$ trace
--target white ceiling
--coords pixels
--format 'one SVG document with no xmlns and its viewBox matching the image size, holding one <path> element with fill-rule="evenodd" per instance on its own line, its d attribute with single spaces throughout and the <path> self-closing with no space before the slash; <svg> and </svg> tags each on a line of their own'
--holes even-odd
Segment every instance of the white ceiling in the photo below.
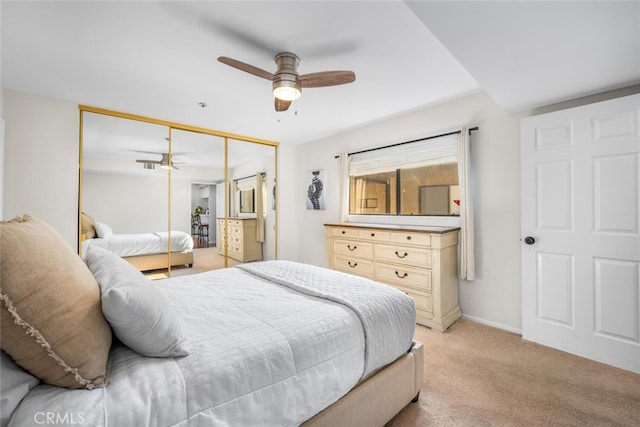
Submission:
<svg viewBox="0 0 640 427">
<path fill-rule="evenodd" d="M 2 47 L 2 87 L 84 104 L 291 144 L 303 143 L 482 89 L 507 111 L 514 112 L 607 90 L 640 83 L 640 2 L 462 2 L 390 1 L 301 1 L 99 2 L 89 1 L 1 2 Z M 301 57 L 300 73 L 347 69 L 356 72 L 356 82 L 345 86 L 307 89 L 287 112 L 275 113 L 270 82 L 219 63 L 217 56 L 228 56 L 269 71 L 275 71 L 274 55 L 281 51 L 292 51 Z"/>
</svg>

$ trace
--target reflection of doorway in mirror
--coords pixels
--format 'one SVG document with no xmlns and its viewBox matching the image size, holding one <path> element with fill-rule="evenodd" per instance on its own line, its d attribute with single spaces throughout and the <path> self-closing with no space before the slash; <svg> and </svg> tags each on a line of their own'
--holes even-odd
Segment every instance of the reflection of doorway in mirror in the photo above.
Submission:
<svg viewBox="0 0 640 427">
<path fill-rule="evenodd" d="M 308 210 L 325 210 L 325 189 L 326 179 L 324 170 L 310 171 L 310 180 L 307 186 L 307 199 L 306 206 Z"/>
<path fill-rule="evenodd" d="M 194 243 L 194 248 L 204 248 L 216 245 L 216 234 L 213 217 L 210 212 L 215 211 L 217 190 L 215 185 L 192 183 L 191 188 L 192 236 Z"/>
</svg>

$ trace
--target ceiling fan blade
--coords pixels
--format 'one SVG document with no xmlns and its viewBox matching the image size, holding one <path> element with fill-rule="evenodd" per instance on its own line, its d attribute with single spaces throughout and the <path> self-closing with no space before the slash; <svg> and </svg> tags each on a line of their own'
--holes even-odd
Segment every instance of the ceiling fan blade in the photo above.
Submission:
<svg viewBox="0 0 640 427">
<path fill-rule="evenodd" d="M 289 107 L 291 103 L 291 101 L 287 101 L 281 100 L 277 98 L 273 98 L 275 99 L 275 110 L 278 112 L 286 111 Z"/>
<path fill-rule="evenodd" d="M 145 160 L 139 159 L 135 162 L 142 163 L 160 164 L 163 162 L 156 160 Z"/>
<path fill-rule="evenodd" d="M 340 85 L 354 82 L 356 77 L 354 72 L 350 71 L 326 71 L 324 72 L 320 72 L 305 74 L 298 77 L 301 83 L 302 87 L 307 88 L 322 87 Z"/>
<path fill-rule="evenodd" d="M 221 56 L 217 59 L 220 62 L 230 66 L 254 75 L 268 80 L 273 80 L 274 74 L 259 68 L 231 58 Z"/>
</svg>

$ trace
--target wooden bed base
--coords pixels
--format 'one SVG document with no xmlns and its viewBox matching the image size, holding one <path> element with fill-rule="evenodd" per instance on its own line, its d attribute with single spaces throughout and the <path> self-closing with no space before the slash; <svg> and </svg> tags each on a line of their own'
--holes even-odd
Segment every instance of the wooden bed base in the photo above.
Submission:
<svg viewBox="0 0 640 427">
<path fill-rule="evenodd" d="M 126 257 L 123 258 L 136 267 L 139 271 L 144 271 L 160 269 L 166 269 L 168 266 L 168 253 L 160 253 L 162 254 L 145 255 Z M 193 264 L 193 251 L 186 251 L 182 252 L 171 252 L 171 266 L 188 265 L 190 268 Z"/>
<path fill-rule="evenodd" d="M 337 426 L 341 425 L 352 427 L 360 426 L 365 427 L 382 426 L 389 421 L 408 404 L 413 401 L 417 401 L 424 379 L 423 367 L 424 363 L 423 352 L 423 343 L 415 342 L 412 348 L 408 353 L 360 383 L 347 394 L 330 406 L 304 423 L 303 427 Z"/>
</svg>

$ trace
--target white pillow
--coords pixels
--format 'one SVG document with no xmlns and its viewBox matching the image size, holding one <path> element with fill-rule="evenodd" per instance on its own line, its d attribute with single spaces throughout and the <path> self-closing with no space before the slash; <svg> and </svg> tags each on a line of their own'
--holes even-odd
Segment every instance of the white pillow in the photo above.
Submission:
<svg viewBox="0 0 640 427">
<path fill-rule="evenodd" d="M 91 246 L 87 249 L 86 262 L 100 287 L 103 314 L 111 326 L 115 335 L 126 345 L 135 351 L 145 356 L 158 357 L 186 356 L 190 353 L 182 332 L 181 319 L 176 316 L 169 299 L 156 285 L 129 263 L 115 254 L 101 247 Z"/>
<path fill-rule="evenodd" d="M 94 226 L 98 238 L 109 238 L 113 236 L 113 232 L 111 228 L 106 224 L 99 222 L 95 221 Z"/>
<path fill-rule="evenodd" d="M 1 351 L 0 399 L 0 426 L 5 427 L 9 422 L 14 411 L 18 406 L 23 398 L 28 394 L 30 390 L 40 382 L 37 378 L 31 375 L 18 366 L 4 351 Z"/>
</svg>

